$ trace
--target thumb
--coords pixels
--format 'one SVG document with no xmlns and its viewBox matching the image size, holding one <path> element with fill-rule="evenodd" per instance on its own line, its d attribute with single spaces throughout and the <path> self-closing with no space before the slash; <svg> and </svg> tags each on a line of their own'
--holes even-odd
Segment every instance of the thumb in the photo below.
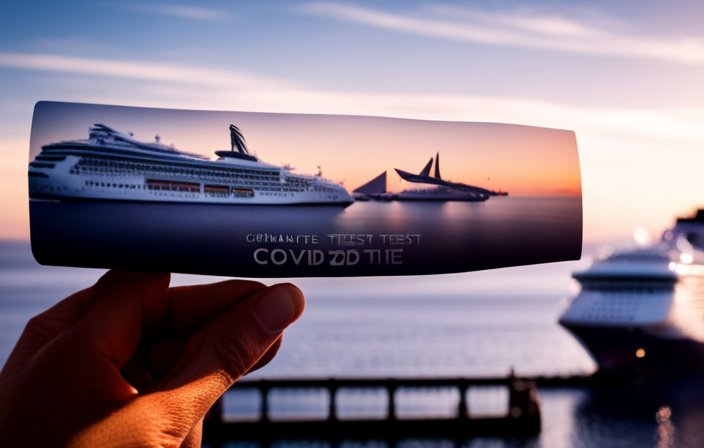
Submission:
<svg viewBox="0 0 704 448">
<path fill-rule="evenodd" d="M 181 356 L 167 375 L 150 389 L 146 391 L 148 395 L 167 397 L 163 392 L 168 392 L 168 401 L 165 405 L 176 410 L 183 417 L 187 417 L 194 424 L 204 416 L 207 411 L 232 384 L 251 369 L 279 339 L 284 329 L 300 317 L 305 307 L 304 294 L 295 286 L 288 283 L 270 287 L 234 305 L 210 321 L 187 341 Z"/>
<path fill-rule="evenodd" d="M 210 320 L 188 339 L 180 356 L 168 374 L 102 423 L 86 429 L 73 441 L 75 446 L 135 446 L 141 440 L 159 440 L 161 444 L 179 446 L 190 435 L 199 438 L 201 422 L 207 411 L 226 390 L 252 367 L 280 337 L 284 329 L 298 318 L 303 312 L 305 300 L 301 291 L 291 283 L 269 287 L 236 303 Z M 219 297 L 211 297 L 218 294 L 239 295 L 238 284 L 226 282 L 218 285 L 202 285 L 204 297 L 218 301 Z"/>
</svg>

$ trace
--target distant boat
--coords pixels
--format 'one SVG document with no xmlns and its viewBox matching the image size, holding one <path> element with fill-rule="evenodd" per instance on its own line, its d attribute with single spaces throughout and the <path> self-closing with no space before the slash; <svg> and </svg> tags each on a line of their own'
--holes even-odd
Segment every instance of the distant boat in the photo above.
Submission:
<svg viewBox="0 0 704 448">
<path fill-rule="evenodd" d="M 649 248 L 620 252 L 595 262 L 586 271 L 576 272 L 572 275 L 582 286 L 581 292 L 574 298 L 569 308 L 558 322 L 575 335 L 594 357 L 598 364 L 600 374 L 645 374 L 678 373 L 683 370 L 704 369 L 704 264 L 704 253 L 699 245 L 704 244 L 704 210 L 700 210 L 695 218 L 680 218 L 674 228 L 666 232 L 658 245 Z"/>
<path fill-rule="evenodd" d="M 102 124 L 95 124 L 89 131 L 89 139 L 64 141 L 43 146 L 41 152 L 29 165 L 29 198 L 79 199 L 193 203 L 280 205 L 309 204 L 347 206 L 354 200 L 341 184 L 318 176 L 293 173 L 289 166 L 278 167 L 261 161 L 248 150 L 240 130 L 234 125 L 230 126 L 231 150 L 215 151 L 218 158 L 215 162 L 204 156 L 177 151 L 172 147 L 161 144 L 158 135 L 154 143 L 144 143 Z"/>
<path fill-rule="evenodd" d="M 398 193 L 388 192 L 386 187 L 387 175 L 386 171 L 353 191 L 353 197 L 359 201 L 373 200 L 390 201 L 394 200 L 405 201 L 451 201 L 482 202 L 487 200 L 491 196 L 507 196 L 506 192 L 496 192 L 478 187 L 443 180 L 440 175 L 439 158 L 439 153 L 436 154 L 434 176 L 429 175 L 434 164 L 432 156 L 419 174 L 413 174 L 399 169 L 395 169 L 401 178 L 411 183 L 419 185 L 418 188 L 410 188 Z"/>
<path fill-rule="evenodd" d="M 413 174 L 396 168 L 395 170 L 402 179 L 412 183 L 425 185 L 424 187 L 416 189 L 408 189 L 396 194 L 391 195 L 394 200 L 433 201 L 464 201 L 475 202 L 486 201 L 491 196 L 498 195 L 494 192 L 483 188 L 447 181 L 442 179 L 440 174 L 439 159 L 439 151 L 435 159 L 435 169 L 434 176 L 430 176 L 433 161 L 432 157 L 419 174 Z"/>
</svg>

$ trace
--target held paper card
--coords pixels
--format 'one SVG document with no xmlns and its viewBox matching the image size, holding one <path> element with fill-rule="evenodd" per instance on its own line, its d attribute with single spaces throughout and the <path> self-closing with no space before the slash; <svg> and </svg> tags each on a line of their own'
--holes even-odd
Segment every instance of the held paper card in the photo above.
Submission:
<svg viewBox="0 0 704 448">
<path fill-rule="evenodd" d="M 28 171 L 32 251 L 41 264 L 133 270 L 164 271 L 246 277 L 375 276 L 437 274 L 579 259 L 582 245 L 582 207 L 579 162 L 575 134 L 570 131 L 496 123 L 446 122 L 374 117 L 177 110 L 51 102 L 38 102 L 34 109 Z"/>
</svg>

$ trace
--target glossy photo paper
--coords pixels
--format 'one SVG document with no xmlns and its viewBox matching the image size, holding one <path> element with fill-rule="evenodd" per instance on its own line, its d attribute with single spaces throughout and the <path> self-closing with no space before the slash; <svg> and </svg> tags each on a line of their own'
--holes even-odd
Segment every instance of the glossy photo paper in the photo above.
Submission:
<svg viewBox="0 0 704 448">
<path fill-rule="evenodd" d="M 570 131 L 507 124 L 430 121 L 372 117 L 175 110 L 49 102 L 39 102 L 34 109 L 28 172 L 32 251 L 41 264 L 133 270 L 164 271 L 246 277 L 373 276 L 439 274 L 579 259 L 582 245 L 582 207 L 579 162 L 575 134 Z"/>
</svg>

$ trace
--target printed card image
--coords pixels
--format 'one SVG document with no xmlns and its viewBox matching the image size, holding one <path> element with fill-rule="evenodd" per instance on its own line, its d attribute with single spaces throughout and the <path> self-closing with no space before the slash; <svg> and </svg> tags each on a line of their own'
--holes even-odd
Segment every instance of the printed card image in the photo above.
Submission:
<svg viewBox="0 0 704 448">
<path fill-rule="evenodd" d="M 29 185 L 32 250 L 41 264 L 257 277 L 360 276 L 438 274 L 577 259 L 581 256 L 582 232 L 581 182 L 574 132 L 508 124 L 445 122 L 369 117 L 171 110 L 49 102 L 39 102 L 35 108 L 30 145 Z"/>
</svg>

